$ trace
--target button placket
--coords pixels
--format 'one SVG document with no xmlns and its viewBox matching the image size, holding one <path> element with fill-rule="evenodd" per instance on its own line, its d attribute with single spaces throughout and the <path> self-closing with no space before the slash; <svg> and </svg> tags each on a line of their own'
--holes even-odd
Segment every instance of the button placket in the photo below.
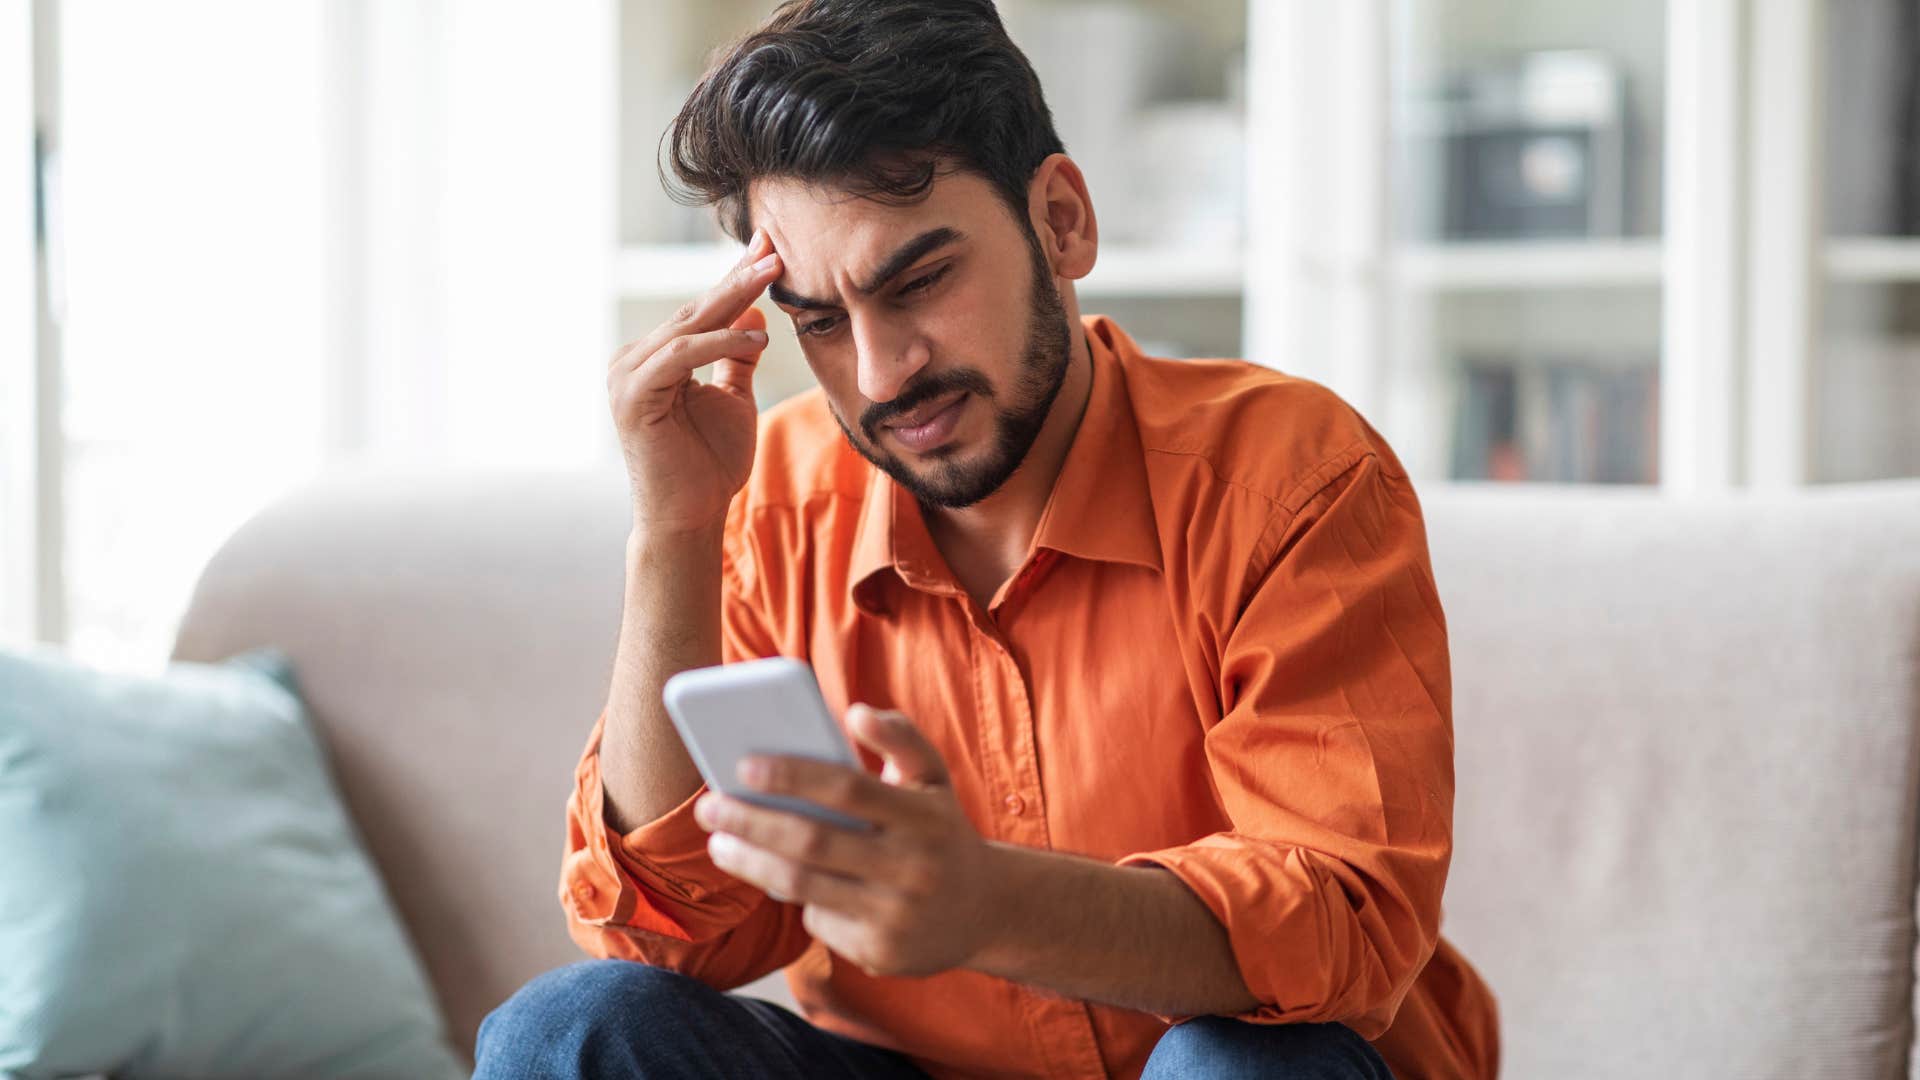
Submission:
<svg viewBox="0 0 1920 1080">
<path fill-rule="evenodd" d="M 996 641 L 1004 691 L 1010 756 L 1009 789 L 1002 799 L 1003 809 L 1020 823 L 1017 830 L 1027 844 L 1041 848 L 1050 848 L 1037 766 L 1036 734 L 1031 706 L 1031 692 L 1008 643 L 1003 638 Z"/>
<path fill-rule="evenodd" d="M 989 793 L 1000 790 L 1000 808 L 1006 815 L 998 831 L 1002 838 L 1029 846 L 1047 847 L 1044 825 L 1029 809 L 1038 809 L 1038 789 L 1033 770 L 1033 732 L 1026 685 L 1001 626 L 970 605 L 974 636 L 976 686 L 982 699 L 991 699 L 995 715 L 990 726 L 996 744 L 989 761 L 1002 765 L 990 779 Z"/>
<path fill-rule="evenodd" d="M 975 735 L 979 745 L 984 774 L 981 778 L 984 796 L 990 800 L 992 791 L 1005 787 L 1005 773 L 997 766 L 1008 758 L 1004 727 L 1006 720 L 1001 699 L 990 676 L 991 653 L 997 646 L 989 627 L 976 618 L 971 599 L 963 596 L 954 601 L 961 605 L 966 625 L 969 673 L 973 687 L 976 720 Z M 1009 840 L 1016 839 L 1002 821 L 994 821 L 990 802 L 981 808 L 983 830 L 997 839 Z"/>
</svg>

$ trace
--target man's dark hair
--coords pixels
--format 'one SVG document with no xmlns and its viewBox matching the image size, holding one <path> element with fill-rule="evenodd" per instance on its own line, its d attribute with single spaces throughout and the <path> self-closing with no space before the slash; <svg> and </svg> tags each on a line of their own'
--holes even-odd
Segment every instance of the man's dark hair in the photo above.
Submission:
<svg viewBox="0 0 1920 1080">
<path fill-rule="evenodd" d="M 742 243 L 750 238 L 747 186 L 756 179 L 783 178 L 836 187 L 855 195 L 898 204 L 923 199 L 937 176 L 964 169 L 986 178 L 1028 233 L 1027 188 L 1034 171 L 1050 153 L 1064 152 L 1034 70 L 1008 35 L 991 0 L 788 0 L 760 28 L 731 45 L 702 78 L 663 137 L 679 188 L 661 176 L 672 198 L 686 205 L 714 205 L 722 227 Z"/>
</svg>

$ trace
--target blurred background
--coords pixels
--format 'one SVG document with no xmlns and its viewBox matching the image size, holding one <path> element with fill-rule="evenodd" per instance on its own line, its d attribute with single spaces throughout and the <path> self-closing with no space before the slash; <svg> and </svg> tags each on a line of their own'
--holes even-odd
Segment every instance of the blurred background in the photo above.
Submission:
<svg viewBox="0 0 1920 1080">
<path fill-rule="evenodd" d="M 1329 384 L 1380 428 L 1421 482 L 1642 485 L 1681 497 L 1920 474 L 1920 0 L 1002 0 L 1006 22 L 1039 71 L 1068 152 L 1085 168 L 1103 229 L 1099 264 L 1079 295 L 1161 355 L 1243 357 Z M 654 170 L 658 138 L 715 48 L 764 18 L 772 4 L 742 0 L 13 0 L 0 9 L 0 642 L 47 641 L 113 667 L 159 670 L 199 569 L 227 535 L 274 497 L 330 469 L 435 466 L 516 469 L 618 464 L 603 378 L 610 354 L 714 279 L 735 257 L 707 212 L 670 203 Z M 766 404 L 811 385 L 784 317 L 757 388 Z"/>
</svg>

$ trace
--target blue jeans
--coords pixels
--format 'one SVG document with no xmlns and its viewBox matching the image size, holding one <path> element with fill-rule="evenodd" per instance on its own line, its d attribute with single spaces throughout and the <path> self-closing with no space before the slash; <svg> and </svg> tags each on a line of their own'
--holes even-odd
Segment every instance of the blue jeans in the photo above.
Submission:
<svg viewBox="0 0 1920 1080">
<path fill-rule="evenodd" d="M 538 976 L 488 1015 L 479 1029 L 475 1080 L 566 1080 L 635 1077 L 653 1078 L 818 1077 L 923 1078 L 927 1075 L 903 1055 L 819 1029 L 786 1008 L 738 994 L 725 993 L 666 969 L 624 960 L 590 960 L 569 965 Z M 1141 1079 L 1277 1077 L 1292 1080 L 1392 1080 L 1389 1070 L 1371 1045 L 1341 1023 L 1258 1025 L 1217 1017 L 1201 1017 L 1173 1026 L 1155 1046 Z"/>
</svg>

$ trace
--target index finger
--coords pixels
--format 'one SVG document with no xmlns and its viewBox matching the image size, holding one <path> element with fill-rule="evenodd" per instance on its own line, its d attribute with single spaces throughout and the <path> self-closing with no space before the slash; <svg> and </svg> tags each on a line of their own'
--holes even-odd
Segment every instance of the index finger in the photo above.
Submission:
<svg viewBox="0 0 1920 1080">
<path fill-rule="evenodd" d="M 620 348 L 609 363 L 609 369 L 635 369 L 644 364 L 671 341 L 684 336 L 732 327 L 752 306 L 760 290 L 780 275 L 778 255 L 772 251 L 772 241 L 763 228 L 757 227 L 746 248 L 731 270 L 705 293 L 681 305 L 667 320 Z M 754 269 L 756 256 L 760 262 L 770 257 L 775 261 L 770 268 Z"/>
<path fill-rule="evenodd" d="M 764 793 L 788 795 L 873 821 L 898 817 L 905 805 L 902 800 L 906 792 L 855 767 L 803 756 L 775 754 L 750 754 L 741 759 L 738 767 L 740 780 L 750 788 Z"/>
<path fill-rule="evenodd" d="M 780 255 L 772 249 L 772 242 L 762 227 L 756 230 L 741 258 L 730 271 L 704 293 L 681 306 L 669 321 L 670 336 L 721 329 L 730 325 L 750 306 L 764 287 L 779 276 Z"/>
</svg>

